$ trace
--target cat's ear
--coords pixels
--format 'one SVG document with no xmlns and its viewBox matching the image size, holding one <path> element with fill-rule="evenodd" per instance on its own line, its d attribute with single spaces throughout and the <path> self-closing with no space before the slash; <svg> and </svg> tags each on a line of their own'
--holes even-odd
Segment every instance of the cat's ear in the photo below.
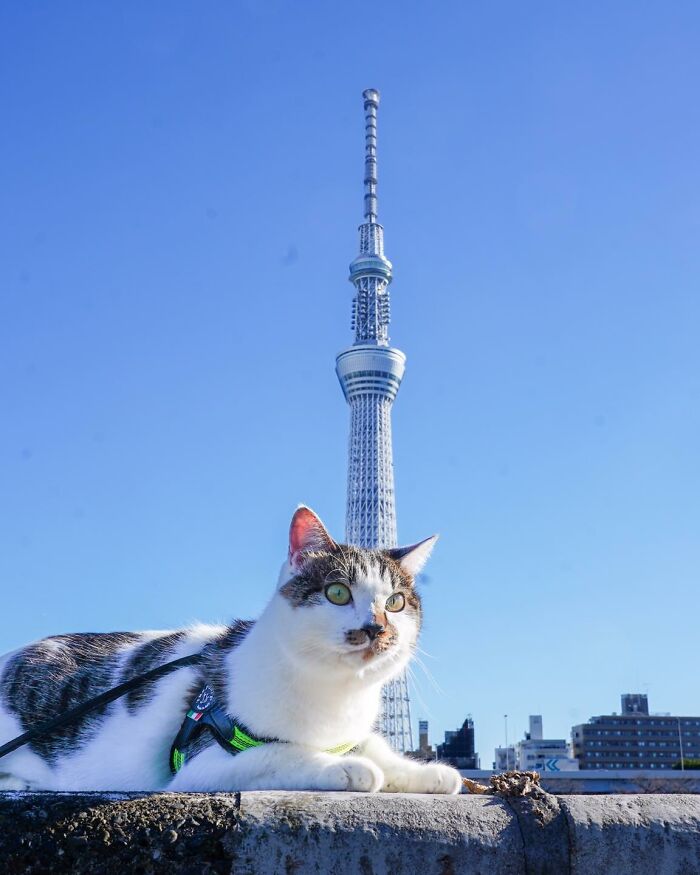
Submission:
<svg viewBox="0 0 700 875">
<path fill-rule="evenodd" d="M 385 551 L 391 558 L 398 562 L 402 569 L 414 577 L 421 571 L 430 555 L 435 544 L 438 539 L 439 535 L 434 535 L 424 540 L 409 546 L 389 549 Z"/>
<path fill-rule="evenodd" d="M 291 521 L 289 537 L 289 560 L 292 566 L 297 568 L 301 563 L 303 553 L 309 551 L 331 550 L 335 548 L 336 544 L 329 534 L 318 516 L 308 507 L 302 505 L 297 508 Z"/>
</svg>

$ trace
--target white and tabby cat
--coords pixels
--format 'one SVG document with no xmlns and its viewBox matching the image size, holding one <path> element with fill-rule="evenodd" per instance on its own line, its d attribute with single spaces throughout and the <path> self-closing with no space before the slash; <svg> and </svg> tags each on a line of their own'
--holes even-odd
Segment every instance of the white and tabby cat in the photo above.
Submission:
<svg viewBox="0 0 700 875">
<path fill-rule="evenodd" d="M 238 621 L 229 626 L 201 626 L 168 632 L 69 634 L 47 638 L 0 658 L 0 744 L 126 680 L 176 658 L 204 651 L 204 663 L 180 668 L 46 738 L 38 740 L 0 759 L 0 789 L 229 791 L 263 789 L 291 789 L 458 793 L 461 785 L 459 773 L 446 765 L 419 763 L 393 753 L 385 741 L 372 732 L 379 713 L 381 685 L 405 669 L 420 630 L 421 606 L 413 581 L 431 551 L 435 538 L 396 550 L 369 550 L 337 544 L 311 510 L 301 506 L 292 518 L 288 559 L 283 566 L 275 593 L 257 622 Z M 190 706 L 205 683 L 221 706 L 248 734 L 267 741 L 238 753 L 225 749 L 208 730 L 201 731 L 174 777 L 170 769 L 170 747 Z M 327 751 L 351 746 L 354 750 L 342 756 Z"/>
</svg>

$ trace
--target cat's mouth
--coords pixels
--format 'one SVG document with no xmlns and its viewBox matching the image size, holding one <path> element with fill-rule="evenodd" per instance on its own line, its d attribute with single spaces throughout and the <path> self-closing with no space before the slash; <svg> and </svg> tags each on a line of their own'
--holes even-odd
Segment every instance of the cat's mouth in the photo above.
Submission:
<svg viewBox="0 0 700 875">
<path fill-rule="evenodd" d="M 377 658 L 395 648 L 397 641 L 395 634 L 390 636 L 380 636 L 361 645 L 356 645 L 344 650 L 344 654 L 350 658 L 354 657 L 366 662 Z"/>
</svg>

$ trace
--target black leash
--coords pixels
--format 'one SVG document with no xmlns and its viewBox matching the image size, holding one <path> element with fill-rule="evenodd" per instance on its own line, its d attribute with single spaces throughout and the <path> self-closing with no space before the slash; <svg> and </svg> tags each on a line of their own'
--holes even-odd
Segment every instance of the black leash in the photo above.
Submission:
<svg viewBox="0 0 700 875">
<path fill-rule="evenodd" d="M 25 744 L 48 735 L 74 722 L 84 715 L 123 696 L 133 689 L 149 681 L 154 680 L 170 673 L 178 668 L 202 663 L 204 659 L 203 654 L 193 654 L 164 664 L 142 675 L 133 678 L 71 709 L 59 717 L 34 726 L 24 733 L 11 740 L 0 747 L 0 758 L 12 752 Z"/>
</svg>

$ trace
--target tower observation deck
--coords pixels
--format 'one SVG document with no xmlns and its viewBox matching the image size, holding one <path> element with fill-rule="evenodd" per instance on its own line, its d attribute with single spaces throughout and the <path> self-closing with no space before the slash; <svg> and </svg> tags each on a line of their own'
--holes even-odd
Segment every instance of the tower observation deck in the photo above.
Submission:
<svg viewBox="0 0 700 875">
<path fill-rule="evenodd" d="M 352 328 L 355 334 L 354 344 L 336 356 L 336 371 L 351 413 L 348 468 L 346 527 L 346 542 L 369 548 L 397 547 L 397 540 L 391 424 L 391 409 L 405 371 L 405 354 L 389 345 L 391 263 L 384 255 L 383 228 L 378 222 L 377 185 L 377 114 L 380 93 L 372 88 L 363 92 L 365 117 L 364 221 L 359 227 L 359 254 L 350 265 L 350 280 L 355 288 L 352 310 Z M 402 753 L 413 749 L 407 680 L 404 674 L 385 686 L 383 692 L 381 730 L 394 749 Z"/>
</svg>

